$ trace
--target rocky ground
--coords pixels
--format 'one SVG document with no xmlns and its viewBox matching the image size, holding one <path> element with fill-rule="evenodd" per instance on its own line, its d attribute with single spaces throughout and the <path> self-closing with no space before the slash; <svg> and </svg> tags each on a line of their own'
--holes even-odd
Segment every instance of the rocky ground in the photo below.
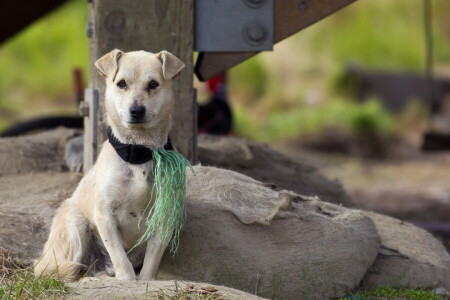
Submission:
<svg viewBox="0 0 450 300">
<path fill-rule="evenodd" d="M 204 166 L 195 166 L 196 177 L 189 173 L 187 187 L 187 218 L 177 256 L 165 255 L 158 274 L 158 280 L 167 280 L 161 286 L 172 286 L 175 280 L 191 285 L 190 281 L 201 282 L 206 284 L 195 283 L 193 289 L 204 289 L 210 285 L 225 286 L 247 292 L 235 298 L 258 299 L 254 296 L 275 299 L 317 299 L 340 298 L 356 288 L 371 288 L 384 285 L 409 288 L 450 289 L 450 256 L 441 243 L 430 234 L 406 222 L 378 214 L 344 207 L 361 205 L 358 199 L 353 203 L 341 184 L 327 178 L 311 165 L 312 159 L 290 159 L 262 145 L 231 138 L 200 138 L 200 160 Z M 16 257 L 27 261 L 37 257 L 45 240 L 52 217 L 58 204 L 72 192 L 80 178 L 79 174 L 69 172 L 64 157 L 64 144 L 77 133 L 62 129 L 33 136 L 0 140 L 0 246 Z M 122 286 L 113 281 L 92 280 L 76 284 L 74 297 L 89 298 L 92 293 L 118 295 L 120 289 L 124 293 L 122 298 L 140 294 L 158 287 L 151 284 L 138 282 Z M 332 176 L 332 167 L 325 172 Z M 226 290 L 215 286 L 219 292 Z"/>
</svg>

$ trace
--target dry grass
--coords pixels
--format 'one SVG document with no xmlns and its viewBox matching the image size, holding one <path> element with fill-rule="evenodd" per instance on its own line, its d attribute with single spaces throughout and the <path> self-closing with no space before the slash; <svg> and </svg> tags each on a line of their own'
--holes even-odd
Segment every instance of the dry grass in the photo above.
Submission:
<svg viewBox="0 0 450 300">
<path fill-rule="evenodd" d="M 27 261 L 23 261 L 10 255 L 8 251 L 0 247 L 0 299 L 4 300 L 21 299 L 59 299 L 64 297 L 68 293 L 68 289 L 63 282 L 53 279 L 36 279 L 33 275 L 31 262 Z"/>
<path fill-rule="evenodd" d="M 181 289 L 176 282 L 176 286 L 175 290 L 169 293 L 161 290 L 161 291 L 154 293 L 147 293 L 147 299 L 168 300 L 225 300 L 217 289 L 211 286 L 202 288 L 197 288 L 192 285 L 190 285 L 182 289 Z"/>
<path fill-rule="evenodd" d="M 69 295 L 69 290 L 63 282 L 52 278 L 46 279 L 36 279 L 33 275 L 31 261 L 24 261 L 12 256 L 6 249 L 0 247 L 0 300 L 25 299 L 59 299 L 64 298 Z M 173 291 L 165 291 L 161 290 L 157 292 L 147 292 L 146 299 L 165 300 L 225 300 L 217 289 L 213 287 L 197 288 L 191 285 L 181 288 L 177 283 Z"/>
<path fill-rule="evenodd" d="M 30 266 L 30 262 L 23 261 L 17 258 L 12 257 L 9 252 L 5 249 L 1 247 L 0 248 L 0 283 L 4 282 L 8 277 L 12 276 L 14 272 L 18 269 L 24 269 Z"/>
</svg>

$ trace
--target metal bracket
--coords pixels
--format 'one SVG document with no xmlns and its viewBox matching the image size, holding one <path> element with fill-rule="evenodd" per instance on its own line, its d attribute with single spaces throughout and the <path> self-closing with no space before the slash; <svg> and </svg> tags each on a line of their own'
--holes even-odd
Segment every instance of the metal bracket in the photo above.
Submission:
<svg viewBox="0 0 450 300">
<path fill-rule="evenodd" d="M 210 52 L 249 52 L 271 50 L 273 49 L 273 0 L 195 0 L 195 51 Z"/>
<path fill-rule="evenodd" d="M 83 164 L 83 172 L 86 173 L 94 164 L 96 156 L 97 150 L 97 137 L 98 115 L 98 108 L 99 96 L 98 90 L 89 88 L 85 89 L 85 99 L 80 104 L 80 113 L 84 118 L 84 136 L 83 155 L 84 159 Z"/>
<path fill-rule="evenodd" d="M 273 0 L 273 17 L 275 22 L 274 27 L 273 41 L 276 43 L 302 30 L 311 25 L 332 14 L 338 10 L 353 3 L 358 0 Z M 199 53 L 196 63 L 195 72 L 198 78 L 202 81 L 207 80 L 222 73 L 236 65 L 257 54 L 260 50 L 255 48 L 255 51 L 239 51 L 233 52 L 217 51 L 213 52 L 203 51 Z M 197 2 L 202 2 L 207 1 L 213 3 L 226 1 L 233 3 L 238 0 L 197 0 Z M 259 2 L 264 0 L 247 0 L 247 3 Z"/>
<path fill-rule="evenodd" d="M 88 22 L 86 25 L 86 36 L 89 38 L 93 38 L 94 32 L 94 24 L 92 22 Z"/>
</svg>

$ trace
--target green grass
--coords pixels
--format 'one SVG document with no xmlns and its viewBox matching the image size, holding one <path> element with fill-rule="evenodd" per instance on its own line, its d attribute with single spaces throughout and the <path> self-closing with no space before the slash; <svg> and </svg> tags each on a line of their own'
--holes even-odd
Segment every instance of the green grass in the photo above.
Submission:
<svg viewBox="0 0 450 300">
<path fill-rule="evenodd" d="M 4 275 L 0 280 L 0 300 L 7 300 L 25 299 L 29 300 L 52 299 L 61 299 L 68 295 L 70 291 L 63 282 L 52 278 L 46 279 L 38 279 L 34 278 L 31 269 L 23 269 L 18 268 L 14 269 L 10 269 L 8 276 Z M 213 288 L 205 288 L 197 289 L 193 287 L 187 287 L 183 289 L 177 288 L 173 291 L 167 292 L 163 291 L 153 292 L 148 292 L 145 299 L 170 300 L 224 300 L 219 291 Z"/>
<path fill-rule="evenodd" d="M 384 287 L 380 287 L 376 289 L 369 291 L 363 291 L 350 294 L 354 297 L 347 297 L 339 299 L 340 300 L 356 299 L 377 300 L 440 300 L 445 300 L 443 297 L 435 295 L 433 292 L 425 290 L 417 290 L 400 288 Z"/>
<path fill-rule="evenodd" d="M 28 262 L 21 261 L 10 256 L 8 251 L 0 247 L 0 299 L 3 300 L 24 299 L 28 299 L 32 300 L 37 299 L 61 299 L 68 293 L 68 289 L 63 282 L 53 279 L 37 279 L 33 276 L 31 264 Z"/>
<path fill-rule="evenodd" d="M 12 257 L 6 249 L 0 247 L 0 300 L 13 300 L 24 299 L 28 300 L 61 299 L 69 295 L 71 291 L 62 281 L 51 278 L 43 279 L 35 278 L 33 274 L 32 265 L 29 261 L 25 261 Z M 145 299 L 170 300 L 224 300 L 220 292 L 216 288 L 212 287 L 197 288 L 192 285 L 182 287 L 175 281 L 175 288 L 170 291 L 147 291 Z"/>
<path fill-rule="evenodd" d="M 63 282 L 51 278 L 47 279 L 35 279 L 30 269 L 22 270 L 17 269 L 9 278 L 3 278 L 0 282 L 0 299 L 4 300 L 21 299 L 60 299 L 69 292 Z"/>
</svg>

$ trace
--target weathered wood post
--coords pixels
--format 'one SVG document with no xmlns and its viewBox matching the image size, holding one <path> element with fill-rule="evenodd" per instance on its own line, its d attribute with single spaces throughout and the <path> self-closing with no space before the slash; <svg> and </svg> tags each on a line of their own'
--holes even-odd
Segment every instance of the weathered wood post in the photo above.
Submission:
<svg viewBox="0 0 450 300">
<path fill-rule="evenodd" d="M 187 65 L 174 85 L 176 102 L 173 120 L 173 128 L 170 135 L 174 145 L 180 151 L 191 161 L 195 161 L 196 147 L 195 92 L 193 88 L 193 49 L 194 23 L 193 0 L 89 0 L 89 22 L 87 31 L 90 38 L 89 47 L 89 88 L 86 92 L 86 99 L 96 98 L 95 91 L 98 91 L 98 109 L 96 113 L 90 106 L 88 120 L 95 120 L 85 122 L 85 148 L 84 171 L 92 167 L 99 148 L 105 139 L 104 98 L 105 87 L 104 80 L 97 72 L 93 63 L 100 57 L 115 48 L 126 51 L 139 50 L 144 50 L 156 53 L 162 50 L 169 51 L 181 59 Z M 97 130 L 95 126 L 96 122 L 93 114 L 97 113 L 98 125 Z"/>
</svg>

